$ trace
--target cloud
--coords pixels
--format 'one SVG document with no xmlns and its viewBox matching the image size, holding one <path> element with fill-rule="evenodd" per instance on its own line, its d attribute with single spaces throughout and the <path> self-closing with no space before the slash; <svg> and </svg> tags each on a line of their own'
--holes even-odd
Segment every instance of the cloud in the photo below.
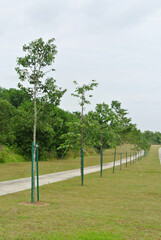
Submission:
<svg viewBox="0 0 161 240">
<path fill-rule="evenodd" d="M 33 0 L 6 0 L 0 2 L 0 18 L 1 36 L 0 40 L 1 48 L 1 57 L 0 61 L 1 69 L 1 76 L 0 85 L 6 87 L 16 87 L 19 80 L 14 69 L 17 57 L 23 55 L 22 48 L 23 44 L 42 37 L 46 40 L 52 37 L 56 37 L 56 43 L 58 50 L 58 54 L 54 66 L 56 70 L 54 77 L 57 79 L 58 85 L 69 89 L 61 105 L 66 109 L 72 111 L 72 109 L 77 108 L 69 93 L 74 91 L 73 80 L 80 82 L 88 83 L 90 80 L 95 79 L 99 82 L 99 86 L 95 91 L 90 108 L 94 108 L 96 103 L 103 102 L 110 103 L 111 100 L 116 99 L 122 102 L 136 120 L 138 120 L 141 127 L 146 120 L 143 115 L 146 115 L 149 110 L 147 106 L 151 106 L 155 119 L 157 116 L 157 109 L 154 113 L 154 108 L 155 102 L 159 108 L 161 83 L 160 58 L 161 53 L 160 49 L 161 33 L 160 29 L 161 15 L 161 0 L 99 0 L 54 0 Z M 152 126 L 153 120 L 151 117 L 151 125 L 148 121 L 149 126 Z M 141 120 L 138 119 L 142 116 Z"/>
</svg>

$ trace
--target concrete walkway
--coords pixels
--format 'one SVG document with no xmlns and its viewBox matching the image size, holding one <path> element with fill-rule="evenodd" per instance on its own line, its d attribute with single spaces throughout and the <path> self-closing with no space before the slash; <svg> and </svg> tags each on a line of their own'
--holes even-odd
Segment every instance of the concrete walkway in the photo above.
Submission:
<svg viewBox="0 0 161 240">
<path fill-rule="evenodd" d="M 21 191 L 26 190 L 31 188 L 31 177 L 27 178 L 19 179 L 9 181 L 1 182 L 0 183 L 0 196 L 4 195 Z M 75 177 L 80 176 L 80 169 L 74 169 L 76 170 L 72 170 L 61 172 L 53 173 L 39 176 L 39 186 L 56 182 L 58 182 L 69 179 Z M 84 175 L 100 171 L 100 165 L 95 166 L 84 168 Z M 113 166 L 113 162 L 111 162 L 109 163 L 103 164 L 103 170 L 105 169 L 112 168 Z M 115 166 L 121 165 L 120 164 L 120 160 L 118 160 L 115 162 Z M 126 163 L 126 160 L 127 159 L 122 159 L 122 164 Z M 144 152 L 145 151 L 140 152 L 139 156 L 141 156 L 145 153 Z M 128 157 L 127 160 L 127 162 L 130 162 L 130 157 Z M 136 155 L 135 154 L 134 159 L 138 158 L 138 155 Z M 131 158 L 131 163 L 133 160 L 133 155 Z"/>
</svg>

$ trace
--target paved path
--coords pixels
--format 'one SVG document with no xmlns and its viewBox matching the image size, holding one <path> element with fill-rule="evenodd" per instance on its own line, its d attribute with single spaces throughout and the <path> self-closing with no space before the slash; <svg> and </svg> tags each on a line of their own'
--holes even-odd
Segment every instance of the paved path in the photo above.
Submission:
<svg viewBox="0 0 161 240">
<path fill-rule="evenodd" d="M 159 153 L 160 165 L 161 163 L 161 148 L 159 148 Z"/>
<path fill-rule="evenodd" d="M 26 190 L 31 188 L 31 177 L 27 178 L 19 179 L 9 181 L 1 182 L 0 183 L 0 196 L 21 191 Z M 61 181 L 69 179 L 75 177 L 80 176 L 80 169 L 77 169 L 68 171 L 61 172 L 48 174 L 44 175 L 40 175 L 39 180 L 39 186 L 52 183 Z M 84 174 L 89 174 L 91 173 L 100 171 L 100 165 L 95 166 L 84 168 Z M 113 162 L 109 162 L 111 163 L 107 163 L 103 164 L 103 169 L 113 168 Z M 115 166 L 121 165 L 120 164 L 120 160 L 118 160 L 115 162 Z M 122 164 L 126 162 L 126 159 L 122 159 Z M 131 162 L 130 161 L 130 157 L 128 157 L 127 160 L 127 162 Z M 139 156 L 143 155 L 145 153 L 142 151 Z M 134 159 L 139 157 L 138 156 L 137 154 L 134 158 Z M 132 155 L 131 160 L 132 161 L 133 161 L 133 157 Z"/>
</svg>

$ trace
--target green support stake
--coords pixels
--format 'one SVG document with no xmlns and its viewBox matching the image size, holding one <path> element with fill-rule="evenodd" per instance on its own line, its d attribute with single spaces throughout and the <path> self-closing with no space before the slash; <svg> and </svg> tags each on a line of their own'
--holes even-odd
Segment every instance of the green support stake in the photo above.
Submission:
<svg viewBox="0 0 161 240">
<path fill-rule="evenodd" d="M 102 177 L 102 173 L 103 163 L 103 150 L 101 148 L 100 155 L 100 177 Z"/>
<path fill-rule="evenodd" d="M 116 149 L 114 155 L 113 170 L 113 175 L 115 170 L 115 165 L 116 153 Z"/>
<path fill-rule="evenodd" d="M 81 184 L 83 187 L 84 183 L 84 158 L 83 147 L 81 147 Z"/>
<path fill-rule="evenodd" d="M 36 154 L 37 168 L 37 201 L 39 201 L 39 172 L 38 159 L 38 149 L 39 147 L 37 143 L 36 148 Z"/>
<path fill-rule="evenodd" d="M 122 152 L 120 152 L 120 170 L 122 170 Z"/>
<path fill-rule="evenodd" d="M 139 151 L 138 153 L 138 163 L 139 161 Z"/>
<path fill-rule="evenodd" d="M 31 203 L 33 203 L 33 179 L 34 181 L 33 176 L 33 160 L 34 148 L 33 141 L 32 144 L 32 158 L 31 171 Z"/>
<path fill-rule="evenodd" d="M 131 165 L 131 151 L 130 153 L 130 167 Z"/>
<path fill-rule="evenodd" d="M 127 166 L 127 151 L 126 153 L 126 168 Z"/>
<path fill-rule="evenodd" d="M 134 163 L 134 151 L 133 153 L 133 165 Z"/>
</svg>

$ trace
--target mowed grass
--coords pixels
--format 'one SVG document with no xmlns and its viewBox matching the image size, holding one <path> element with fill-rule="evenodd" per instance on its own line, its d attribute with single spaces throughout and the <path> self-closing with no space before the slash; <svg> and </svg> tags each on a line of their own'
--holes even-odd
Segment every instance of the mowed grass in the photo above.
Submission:
<svg viewBox="0 0 161 240">
<path fill-rule="evenodd" d="M 30 202 L 30 191 L 25 191 L 0 197 L 0 240 L 41 240 L 113 240 L 161 240 L 161 168 L 158 156 L 158 146 L 153 146 L 148 156 L 135 164 L 127 167 L 123 166 L 122 171 L 117 167 L 114 175 L 111 169 L 105 170 L 101 179 L 97 173 L 90 174 L 85 176 L 85 186 L 80 186 L 80 178 L 78 177 L 68 180 L 44 186 L 40 188 L 40 201 L 50 205 L 25 205 L 21 203 Z"/>
<path fill-rule="evenodd" d="M 17 162 L 15 163 L 0 163 L 0 181 L 4 181 L 16 179 L 21 178 L 30 177 L 31 175 L 31 162 Z M 39 173 L 40 175 L 57 172 L 75 169 L 80 168 L 80 157 L 74 158 L 70 157 L 72 158 L 57 160 L 58 159 L 54 159 L 51 161 L 39 161 Z M 100 158 L 99 154 L 95 154 L 93 155 L 84 157 L 84 166 L 86 167 L 100 164 Z M 104 152 L 103 163 L 112 162 L 114 158 L 114 149 L 104 150 Z M 123 146 L 122 149 L 123 154 L 122 158 L 126 157 L 126 146 Z M 117 154 L 116 159 L 120 159 L 120 147 L 117 147 Z M 128 155 L 130 155 L 130 146 L 128 146 L 127 151 L 128 151 Z"/>
</svg>

